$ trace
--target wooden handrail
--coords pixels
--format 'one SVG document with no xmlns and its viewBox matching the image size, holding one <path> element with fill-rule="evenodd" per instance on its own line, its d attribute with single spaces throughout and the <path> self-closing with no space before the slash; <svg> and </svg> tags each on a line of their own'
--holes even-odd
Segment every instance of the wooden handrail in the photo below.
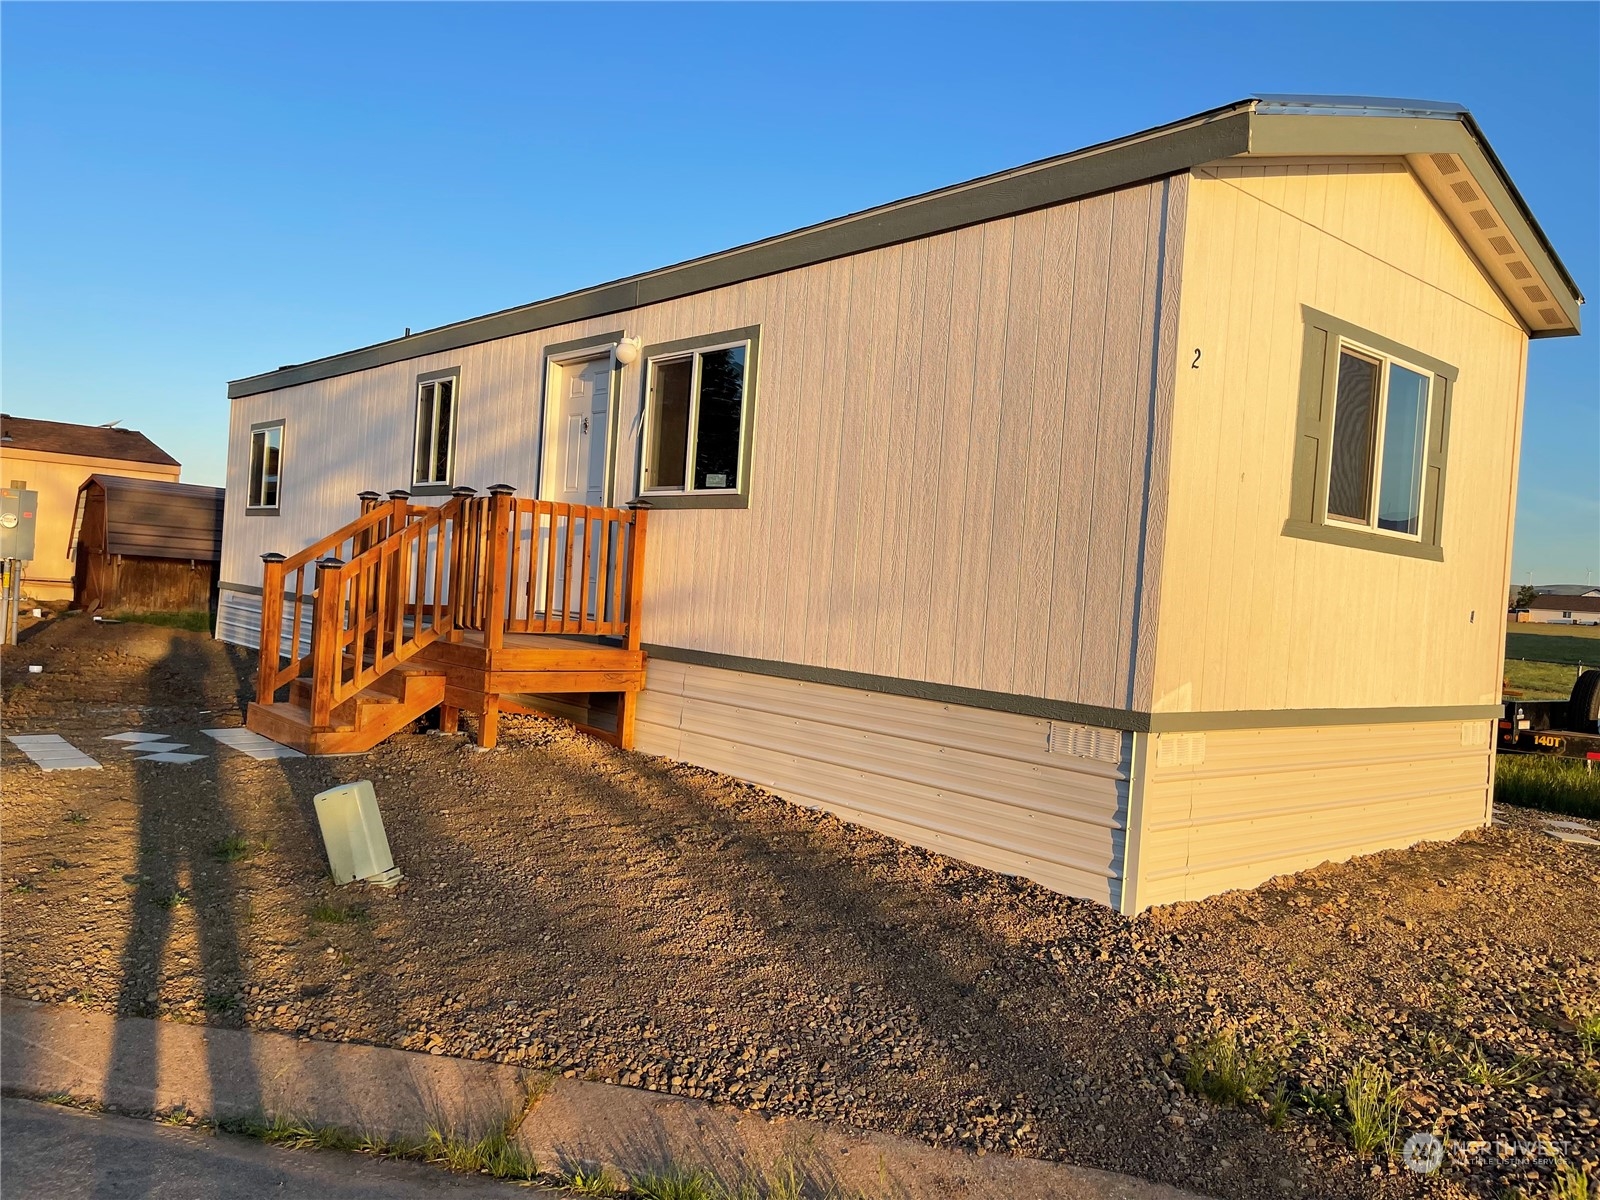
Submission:
<svg viewBox="0 0 1600 1200">
<path fill-rule="evenodd" d="M 387 500 L 370 491 L 359 496 L 362 512 L 356 519 L 291 556 L 263 554 L 262 614 L 256 701 L 270 704 L 279 690 L 303 674 L 308 660 L 314 660 L 317 634 L 316 605 L 324 578 L 317 565 L 330 557 L 342 563 L 352 561 L 411 525 L 439 519 L 452 520 L 460 509 L 460 499 L 454 499 L 437 508 L 412 507 L 405 492 L 392 492 Z M 309 654 L 301 649 L 310 640 Z M 282 650 L 287 631 L 287 654 Z M 284 629 L 286 608 L 288 629 Z"/>
<path fill-rule="evenodd" d="M 405 492 L 363 493 L 359 518 L 293 556 L 265 555 L 257 701 L 270 705 L 279 689 L 310 671 L 312 726 L 327 727 L 333 709 L 443 635 L 459 641 L 463 629 L 481 632 L 486 652 L 502 648 L 506 634 L 580 634 L 622 637 L 632 650 L 640 648 L 646 508 L 621 509 L 515 498 L 509 485 L 498 485 L 485 497 L 464 488 L 439 507 L 414 506 Z"/>
</svg>

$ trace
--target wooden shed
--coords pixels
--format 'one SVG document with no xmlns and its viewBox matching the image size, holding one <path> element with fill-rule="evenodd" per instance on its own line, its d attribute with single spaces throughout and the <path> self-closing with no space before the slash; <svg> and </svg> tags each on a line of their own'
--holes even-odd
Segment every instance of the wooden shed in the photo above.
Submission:
<svg viewBox="0 0 1600 1200">
<path fill-rule="evenodd" d="M 71 550 L 74 566 L 74 606 L 83 610 L 208 611 L 214 600 L 222 534 L 224 489 L 166 481 L 95 474 L 85 480 L 78 493 Z"/>
<path fill-rule="evenodd" d="M 1525 369 L 1531 339 L 1577 334 L 1581 297 L 1469 112 L 1426 100 L 1256 97 L 1120 139 L 646 274 L 234 381 L 218 636 L 261 649 L 264 685 L 250 727 L 310 749 L 369 744 L 412 706 L 475 712 L 486 745 L 502 708 L 552 708 L 637 749 L 725 772 L 910 841 L 1132 912 L 1373 850 L 1452 836 L 1488 821 Z"/>
</svg>

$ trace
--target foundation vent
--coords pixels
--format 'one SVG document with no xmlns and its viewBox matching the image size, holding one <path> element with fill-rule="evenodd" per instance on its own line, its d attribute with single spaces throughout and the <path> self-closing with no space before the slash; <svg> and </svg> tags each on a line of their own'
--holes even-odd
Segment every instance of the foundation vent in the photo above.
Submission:
<svg viewBox="0 0 1600 1200">
<path fill-rule="evenodd" d="M 1180 768 L 1201 766 L 1205 763 L 1206 741 L 1204 733 L 1157 734 L 1157 766 L 1165 768 Z"/>
<path fill-rule="evenodd" d="M 1119 731 L 1075 724 L 1052 721 L 1049 726 L 1048 739 L 1048 752 L 1120 764 L 1122 737 Z"/>
</svg>

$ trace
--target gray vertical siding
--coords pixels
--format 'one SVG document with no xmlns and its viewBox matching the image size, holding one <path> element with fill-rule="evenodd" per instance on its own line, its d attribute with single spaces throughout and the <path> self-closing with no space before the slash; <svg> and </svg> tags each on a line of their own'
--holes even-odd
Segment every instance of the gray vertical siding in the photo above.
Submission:
<svg viewBox="0 0 1600 1200">
<path fill-rule="evenodd" d="M 482 488 L 501 481 L 534 492 L 545 345 L 620 329 L 653 343 L 749 325 L 762 326 L 760 394 L 748 510 L 660 510 L 651 519 L 643 638 L 655 644 L 1113 707 L 1143 707 L 1149 674 L 1136 669 L 1141 517 L 1151 430 L 1153 372 L 1170 371 L 1170 354 L 1156 351 L 1155 331 L 1178 298 L 1170 281 L 1157 314 L 1162 245 L 1182 236 L 1182 188 L 1158 181 L 634 310 L 235 400 L 222 580 L 258 584 L 262 551 L 293 552 L 354 516 L 356 492 L 404 485 L 410 463 L 416 374 L 456 366 L 461 372 L 456 480 Z M 247 517 L 242 510 L 250 423 L 279 417 L 287 420 L 281 516 Z M 618 400 L 620 499 L 628 499 L 636 473 L 635 421 L 641 398 L 641 363 L 622 371 Z"/>
</svg>

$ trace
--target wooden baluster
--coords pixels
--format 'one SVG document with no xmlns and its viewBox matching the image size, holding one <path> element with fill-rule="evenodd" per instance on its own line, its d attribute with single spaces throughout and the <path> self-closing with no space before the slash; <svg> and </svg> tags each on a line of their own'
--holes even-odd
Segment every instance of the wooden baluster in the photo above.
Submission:
<svg viewBox="0 0 1600 1200">
<path fill-rule="evenodd" d="M 595 609 L 591 629 L 598 634 L 607 632 L 607 608 L 609 587 L 607 573 L 610 562 L 610 544 L 613 527 L 609 509 L 600 509 L 601 517 L 598 530 L 597 562 L 594 587 Z"/>
<path fill-rule="evenodd" d="M 301 658 L 301 631 L 304 625 L 305 609 L 304 599 L 305 593 L 306 565 L 303 564 L 296 569 L 293 586 L 291 632 L 289 657 L 292 669 L 289 673 L 289 678 L 298 677 Z"/>
<path fill-rule="evenodd" d="M 486 648 L 491 651 L 502 648 L 508 615 L 506 611 L 509 592 L 507 577 L 508 540 L 511 532 L 514 486 L 507 484 L 497 484 L 490 487 L 490 516 L 486 562 L 486 603 L 484 635 Z"/>
<path fill-rule="evenodd" d="M 648 502 L 636 502 L 628 506 L 633 510 L 633 533 L 628 561 L 627 646 L 629 650 L 639 650 L 641 641 L 641 615 L 644 577 L 643 565 L 644 561 L 648 507 Z"/>
<path fill-rule="evenodd" d="M 554 599 L 557 589 L 557 558 L 556 554 L 558 527 L 557 504 L 543 502 L 542 506 L 548 513 L 547 559 L 543 592 L 543 619 L 540 632 L 550 632 L 552 619 L 554 614 Z"/>
<path fill-rule="evenodd" d="M 575 534 L 575 508 L 570 505 L 563 505 L 566 515 L 566 523 L 564 539 L 564 564 L 561 578 L 560 613 L 559 632 L 567 633 L 570 620 L 570 601 L 572 589 L 572 573 L 573 545 Z"/>
<path fill-rule="evenodd" d="M 313 729 L 324 729 L 330 724 L 334 692 L 341 655 L 339 634 L 343 621 L 344 564 L 338 559 L 330 557 L 318 561 L 313 604 L 312 689 L 310 718 Z"/>
<path fill-rule="evenodd" d="M 454 632 L 451 640 L 461 641 L 461 631 L 471 627 L 471 616 L 467 593 L 467 570 L 470 564 L 468 554 L 472 513 L 476 489 L 460 485 L 452 490 L 457 509 L 451 542 L 450 567 L 447 591 L 447 603 Z"/>
<path fill-rule="evenodd" d="M 520 585 L 521 563 L 521 546 L 522 504 L 513 499 L 510 507 L 508 545 L 509 564 L 506 574 L 506 630 L 520 632 L 525 628 L 525 622 L 518 622 L 517 611 L 523 590 Z"/>
<path fill-rule="evenodd" d="M 258 703 L 273 704 L 278 684 L 281 631 L 283 608 L 284 555 L 272 552 L 263 554 L 262 616 L 261 620 L 256 697 Z"/>
<path fill-rule="evenodd" d="M 454 500 L 441 507 L 435 534 L 434 561 L 432 577 L 433 599 L 433 628 L 436 634 L 442 630 L 455 628 L 453 620 L 447 620 L 447 611 L 444 605 L 446 577 L 446 535 L 459 520 L 459 504 Z"/>
</svg>

